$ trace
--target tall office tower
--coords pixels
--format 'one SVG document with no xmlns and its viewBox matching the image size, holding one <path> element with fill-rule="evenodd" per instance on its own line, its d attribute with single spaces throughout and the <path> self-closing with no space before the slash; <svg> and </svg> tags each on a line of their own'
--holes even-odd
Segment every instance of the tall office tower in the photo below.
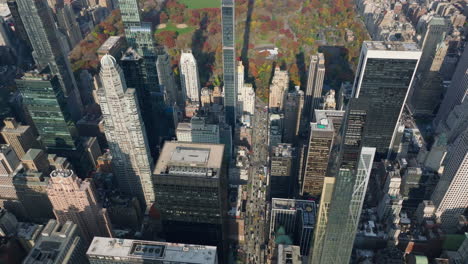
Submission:
<svg viewBox="0 0 468 264">
<path fill-rule="evenodd" d="M 73 171 L 68 169 L 60 169 L 52 171 L 49 184 L 47 191 L 49 198 L 53 207 L 53 211 L 59 223 L 65 223 L 68 221 L 72 221 L 77 224 L 85 244 L 89 244 L 94 236 L 112 236 L 112 231 L 110 222 L 106 210 L 101 207 L 97 200 L 95 187 L 92 181 L 79 179 Z"/>
<path fill-rule="evenodd" d="M 156 197 L 155 207 L 161 214 L 162 222 L 167 238 L 174 242 L 203 244 L 210 245 L 219 245 L 218 249 L 222 249 L 223 238 L 225 234 L 224 217 L 226 213 L 226 199 L 227 181 L 223 166 L 223 156 L 224 146 L 219 144 L 207 144 L 174 142 L 166 141 L 160 155 L 153 174 L 153 180 Z"/>
<path fill-rule="evenodd" d="M 334 139 L 335 133 L 332 121 L 328 119 L 323 119 L 315 123 L 310 123 L 310 133 L 307 152 L 306 153 L 304 170 L 303 172 L 301 193 L 304 195 L 307 194 L 316 197 L 320 196 L 323 186 L 323 180 L 327 173 L 327 170 L 332 148 L 334 143 Z"/>
<path fill-rule="evenodd" d="M 441 64 L 436 61 L 434 62 L 439 66 L 433 65 L 439 45 L 444 45 L 443 43 L 446 35 L 451 28 L 450 25 L 450 19 L 442 17 L 433 17 L 429 22 L 422 45 L 422 53 L 413 88 L 414 90 L 412 96 L 410 93 L 411 104 L 415 114 L 432 115 L 439 103 L 443 93 L 442 78 L 439 72 Z"/>
<path fill-rule="evenodd" d="M 291 144 L 279 144 L 273 147 L 271 156 L 270 161 L 270 180 L 269 184 L 270 188 L 270 196 L 273 198 L 286 198 L 290 197 L 294 180 L 293 175 L 292 166 L 293 168 L 294 149 Z"/>
<path fill-rule="evenodd" d="M 178 93 L 177 86 L 175 81 L 171 63 L 170 58 L 167 53 L 158 56 L 156 63 L 159 81 L 159 85 L 164 87 L 166 100 L 166 105 L 172 106 L 179 101 L 177 99 Z"/>
<path fill-rule="evenodd" d="M 306 256 L 308 255 L 310 248 L 310 243 L 314 232 L 316 215 L 316 205 L 314 201 L 289 199 L 281 199 L 273 198 L 272 200 L 270 228 L 269 238 L 271 239 L 277 235 L 277 231 L 281 228 L 284 229 L 285 234 L 289 236 L 293 241 L 294 245 L 300 245 L 301 255 Z"/>
<path fill-rule="evenodd" d="M 449 87 L 442 102 L 436 117 L 434 120 L 434 127 L 438 129 L 438 126 L 446 120 L 454 107 L 464 102 L 467 94 L 468 94 L 468 49 L 465 49 L 461 57 L 460 58 Z"/>
<path fill-rule="evenodd" d="M 268 146 L 273 147 L 280 143 L 282 143 L 283 121 L 284 117 L 283 114 L 270 114 L 269 121 L 269 127 Z"/>
<path fill-rule="evenodd" d="M 308 76 L 307 86 L 305 94 L 304 112 L 303 117 L 305 118 L 309 118 L 310 121 L 314 120 L 314 110 L 320 108 L 320 104 L 322 97 L 322 91 L 325 74 L 325 61 L 323 53 L 319 53 L 316 55 L 312 55 L 310 61 Z"/>
<path fill-rule="evenodd" d="M 304 92 L 299 89 L 297 86 L 295 91 L 287 93 L 284 105 L 284 118 L 283 141 L 287 143 L 294 143 L 296 140 L 296 138 L 299 134 L 300 126 L 302 117 L 302 113 L 304 104 Z"/>
<path fill-rule="evenodd" d="M 91 245 L 86 253 L 90 264 L 108 264 L 119 263 L 136 264 L 143 263 L 154 264 L 159 263 L 182 264 L 190 263 L 193 264 L 218 264 L 217 252 L 217 248 L 213 246 L 209 246 L 185 244 L 180 244 L 165 242 L 160 242 L 126 239 L 119 239 L 100 237 L 95 237 Z"/>
<path fill-rule="evenodd" d="M 35 222 L 44 222 L 54 217 L 52 206 L 47 194 L 47 188 L 49 184 L 50 163 L 49 163 L 47 155 L 43 150 L 37 149 L 30 149 L 23 157 L 21 161 L 23 169 L 14 175 L 13 184 L 18 198 L 25 210 L 28 219 Z"/>
<path fill-rule="evenodd" d="M 50 8 L 45 0 L 17 0 L 18 8 L 20 15 L 33 48 L 33 57 L 40 72 L 49 66 L 51 74 L 57 77 L 58 83 L 73 119 L 78 120 L 81 116 L 83 108 L 76 82 L 67 55 L 61 46 L 58 36 L 58 31 Z"/>
<path fill-rule="evenodd" d="M 320 203 L 315 230 L 313 237 L 313 241 L 312 245 L 310 249 L 309 257 L 310 261 L 309 264 L 316 263 L 321 263 L 319 261 L 322 253 L 323 245 L 324 240 L 329 217 L 328 218 L 329 213 L 330 205 L 332 198 L 336 177 L 325 177 L 323 183 L 323 187 L 320 199 Z"/>
<path fill-rule="evenodd" d="M 124 32 L 128 45 L 136 50 L 139 55 L 143 57 L 143 71 L 144 81 L 147 91 L 153 93 L 160 93 L 158 82 L 158 77 L 156 67 L 156 63 L 158 52 L 152 33 L 152 28 L 151 23 L 141 22 L 140 11 L 137 0 L 118 0 L 120 11 L 121 9 L 121 15 L 124 28 Z"/>
<path fill-rule="evenodd" d="M 59 80 L 57 76 L 46 73 L 38 73 L 37 71 L 28 72 L 20 79 L 16 80 L 17 85 L 23 96 L 23 100 L 38 131 L 43 146 L 49 151 L 76 150 L 76 142 L 78 137 L 75 125 L 71 119 L 71 114 L 67 105 L 67 101 L 63 92 L 60 86 Z"/>
<path fill-rule="evenodd" d="M 373 162 L 376 149 L 362 146 L 362 138 L 364 133 L 364 129 L 367 124 L 368 109 L 369 105 L 367 100 L 358 99 L 350 102 L 344 124 L 342 138 L 338 139 L 341 143 L 339 162 L 335 163 L 337 174 L 331 169 L 332 175 L 337 175 L 335 180 L 333 192 L 328 210 L 328 216 L 323 219 L 327 223 L 321 223 L 320 228 L 322 229 L 317 228 L 315 237 L 313 255 L 310 263 L 332 263 L 345 264 L 349 263 L 356 233 Z"/>
<path fill-rule="evenodd" d="M 468 203 L 468 182 L 467 178 L 468 164 L 468 129 L 466 129 L 449 148 L 444 162 L 445 166 L 444 171 L 432 195 L 431 201 L 432 200 L 436 208 L 436 217 L 444 230 L 451 232 L 455 231 L 458 223 L 458 218 L 466 210 Z"/>
<path fill-rule="evenodd" d="M 335 132 L 335 136 L 339 134 L 340 134 L 341 125 L 342 125 L 345 114 L 345 110 L 317 110 L 316 108 L 315 112 L 315 116 L 317 120 L 328 119 L 333 123 L 333 125 Z"/>
<path fill-rule="evenodd" d="M 31 48 L 32 47 L 24 25 L 22 20 L 18 9 L 18 5 L 16 0 L 7 0 L 7 4 L 14 22 L 15 33 L 20 40 L 24 43 L 25 43 L 27 47 Z"/>
<path fill-rule="evenodd" d="M 218 124 L 206 124 L 206 117 L 198 117 L 194 116 L 189 123 L 179 123 L 176 132 L 177 140 L 180 142 L 206 143 L 220 144 L 220 130 Z"/>
<path fill-rule="evenodd" d="M 244 84 L 240 89 L 238 92 L 238 96 L 237 101 L 238 99 L 237 110 L 239 115 L 254 115 L 255 105 L 255 100 L 256 96 L 252 84 Z"/>
<path fill-rule="evenodd" d="M 80 236 L 77 224 L 76 224 L 71 221 L 66 221 L 65 223 L 61 224 L 55 220 L 49 220 L 49 221 L 42 231 L 38 239 L 26 258 L 24 259 L 23 264 L 67 263 L 72 264 L 88 263 L 85 256 L 86 248 Z"/>
<path fill-rule="evenodd" d="M 32 128 L 29 126 L 22 125 L 15 120 L 15 118 L 6 118 L 3 120 L 5 125 L 1 131 L 1 133 L 6 142 L 11 146 L 19 158 L 23 157 L 24 154 L 31 148 L 38 147 L 39 145 L 34 135 Z"/>
<path fill-rule="evenodd" d="M 361 53 L 360 60 L 353 88 L 354 93 L 354 97 L 368 99 L 370 106 L 369 112 L 367 118 L 367 123 L 366 130 L 363 137 L 363 145 L 369 147 L 375 147 L 377 151 L 375 158 L 379 160 L 390 156 L 398 122 L 402 113 L 408 93 L 412 83 L 419 60 L 421 52 L 415 43 L 368 41 L 364 41 Z"/>
<path fill-rule="evenodd" d="M 278 65 L 275 69 L 274 75 L 270 86 L 269 103 L 269 108 L 281 111 L 283 110 L 285 96 L 288 90 L 289 82 L 289 76 L 287 71 L 282 71 Z"/>
<path fill-rule="evenodd" d="M 193 55 L 191 50 L 183 50 L 180 59 L 180 76 L 181 80 L 182 91 L 185 97 L 185 100 L 189 100 L 192 102 L 199 102 L 200 90 L 200 85 L 199 74 L 196 60 Z"/>
<path fill-rule="evenodd" d="M 151 182 L 152 161 L 149 150 L 147 137 L 145 131 L 145 125 L 142 120 L 135 89 L 127 88 L 122 70 L 117 64 L 115 59 L 109 55 L 105 55 L 101 60 L 101 65 L 100 78 L 102 82 L 102 86 L 98 91 L 100 106 L 104 117 L 105 131 L 106 136 L 113 159 L 112 164 L 114 168 L 114 172 L 120 188 L 126 194 L 138 197 L 149 209 L 154 201 L 154 193 L 153 186 Z"/>
<path fill-rule="evenodd" d="M 237 93 L 236 57 L 235 42 L 235 0 L 222 0 L 221 8 L 222 26 L 223 63 L 224 93 L 224 102 L 226 117 L 226 122 L 233 128 L 235 127 L 236 119 Z"/>
<path fill-rule="evenodd" d="M 78 24 L 73 10 L 71 5 L 62 3 L 56 6 L 56 14 L 58 25 L 59 30 L 61 30 L 68 38 L 69 43 L 71 48 L 75 47 L 83 38 L 80 28 Z"/>
<path fill-rule="evenodd" d="M 0 145 L 0 199 L 5 200 L 11 199 L 15 200 L 17 197 L 15 189 L 13 185 L 13 180 L 14 172 L 18 167 L 20 165 L 20 161 L 17 156 L 13 149 L 8 145 Z"/>
</svg>

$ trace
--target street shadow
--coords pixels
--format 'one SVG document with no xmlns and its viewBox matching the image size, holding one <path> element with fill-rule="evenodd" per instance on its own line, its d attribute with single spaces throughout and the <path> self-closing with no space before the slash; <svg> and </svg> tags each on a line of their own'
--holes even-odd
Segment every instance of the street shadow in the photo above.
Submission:
<svg viewBox="0 0 468 264">
<path fill-rule="evenodd" d="M 199 76 L 202 87 L 208 82 L 211 76 L 213 71 L 212 67 L 215 61 L 215 52 L 203 52 L 203 46 L 207 39 L 207 35 L 208 17 L 206 14 L 203 17 L 200 22 L 199 27 L 194 33 L 192 37 L 192 44 L 191 46 L 192 52 L 197 62 L 199 71 Z"/>
<path fill-rule="evenodd" d="M 249 43 L 250 38 L 251 22 L 252 16 L 255 0 L 249 0 L 248 3 L 247 15 L 246 17 L 244 34 L 243 41 L 243 46 L 241 52 L 241 59 L 244 66 L 246 70 L 244 71 L 245 77 L 244 75 L 245 80 L 247 80 L 252 83 L 253 81 L 254 80 L 249 80 L 249 73 L 248 75 L 249 67 L 249 61 L 248 57 Z"/>
<path fill-rule="evenodd" d="M 307 82 L 307 77 L 308 73 L 305 62 L 305 56 L 303 51 L 302 51 L 296 55 L 296 64 L 299 70 L 300 85 L 302 90 L 304 90 L 304 88 Z M 294 89 L 294 87 L 290 87 L 289 86 L 290 89 Z M 293 84 L 291 83 L 290 83 L 290 86 Z"/>
<path fill-rule="evenodd" d="M 325 64 L 326 70 L 324 83 L 332 88 L 336 90 L 340 88 L 342 82 L 347 82 L 345 81 L 353 82 L 353 72 L 348 60 L 349 55 L 349 51 L 343 46 L 319 46 L 319 52 L 323 53 L 325 58 Z"/>
</svg>

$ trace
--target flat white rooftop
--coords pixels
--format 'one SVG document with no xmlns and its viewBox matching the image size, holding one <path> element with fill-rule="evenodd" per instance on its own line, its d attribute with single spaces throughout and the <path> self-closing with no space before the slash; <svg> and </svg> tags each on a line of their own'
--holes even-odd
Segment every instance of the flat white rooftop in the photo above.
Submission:
<svg viewBox="0 0 468 264">
<path fill-rule="evenodd" d="M 107 259 L 112 258 L 120 260 L 160 260 L 162 264 L 166 261 L 173 263 L 202 264 L 217 264 L 216 246 L 208 246 L 170 243 L 127 239 L 120 239 L 101 237 L 94 237 L 92 242 L 86 253 L 89 258 L 98 259 Z"/>
<path fill-rule="evenodd" d="M 222 165 L 224 149 L 224 145 L 218 144 L 192 143 L 188 142 L 166 141 L 160 155 L 153 174 L 164 174 L 168 167 L 173 167 L 177 166 L 182 167 L 205 168 L 216 169 L 220 169 Z"/>
</svg>

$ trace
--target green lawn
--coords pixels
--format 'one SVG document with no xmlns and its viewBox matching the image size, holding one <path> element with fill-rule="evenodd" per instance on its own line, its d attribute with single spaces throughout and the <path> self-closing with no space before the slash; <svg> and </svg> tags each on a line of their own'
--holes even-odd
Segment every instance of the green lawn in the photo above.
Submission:
<svg viewBox="0 0 468 264">
<path fill-rule="evenodd" d="M 176 32 L 180 35 L 193 32 L 195 29 L 195 27 L 188 26 L 187 28 L 177 28 L 176 25 L 172 24 L 173 23 L 168 23 L 165 28 L 159 29 L 156 30 L 156 33 L 159 33 L 165 31 L 172 31 Z"/>
<path fill-rule="evenodd" d="M 221 0 L 178 0 L 178 2 L 179 2 L 186 5 L 189 9 L 211 8 L 219 8 L 221 5 Z"/>
</svg>

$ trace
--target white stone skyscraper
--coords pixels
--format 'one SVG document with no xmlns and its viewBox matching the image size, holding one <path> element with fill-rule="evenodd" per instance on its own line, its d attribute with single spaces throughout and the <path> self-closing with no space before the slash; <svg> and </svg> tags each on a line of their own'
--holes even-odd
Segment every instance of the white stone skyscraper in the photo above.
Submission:
<svg viewBox="0 0 468 264">
<path fill-rule="evenodd" d="M 443 229 L 450 232 L 456 230 L 458 222 L 458 218 L 468 207 L 468 176 L 468 128 L 463 133 L 458 136 L 453 145 L 449 147 L 445 160 L 445 166 L 444 171 L 432 195 L 432 200 L 436 208 L 436 218 L 440 222 Z"/>
<path fill-rule="evenodd" d="M 186 50 L 182 52 L 180 59 L 180 74 L 182 90 L 184 94 L 186 100 L 188 99 L 193 102 L 199 102 L 200 92 L 200 83 L 198 69 L 196 60 L 193 55 L 191 50 Z"/>
<path fill-rule="evenodd" d="M 142 120 L 135 89 L 131 88 L 127 88 L 122 70 L 117 64 L 115 58 L 110 55 L 105 55 L 101 60 L 101 65 L 100 78 L 103 85 L 98 90 L 100 105 L 103 114 L 105 134 L 108 142 L 112 157 L 112 164 L 114 169 L 114 173 L 121 189 L 124 193 L 138 197 L 140 201 L 146 203 L 147 206 L 151 206 L 154 201 L 154 194 L 153 185 L 151 181 L 151 176 L 153 164 L 149 149 L 147 137 L 145 131 L 145 125 Z"/>
</svg>

